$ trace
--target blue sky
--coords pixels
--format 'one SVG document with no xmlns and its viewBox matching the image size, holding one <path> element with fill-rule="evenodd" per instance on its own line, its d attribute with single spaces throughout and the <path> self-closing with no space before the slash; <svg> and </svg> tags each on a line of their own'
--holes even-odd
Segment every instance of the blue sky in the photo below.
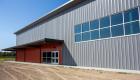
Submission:
<svg viewBox="0 0 140 80">
<path fill-rule="evenodd" d="M 14 34 L 13 33 L 18 30 L 22 28 L 35 20 L 47 13 L 59 6 L 63 4 L 69 0 L 0 0 L 0 49 L 6 48 L 8 47 L 15 46 L 16 44 L 16 38 Z"/>
</svg>

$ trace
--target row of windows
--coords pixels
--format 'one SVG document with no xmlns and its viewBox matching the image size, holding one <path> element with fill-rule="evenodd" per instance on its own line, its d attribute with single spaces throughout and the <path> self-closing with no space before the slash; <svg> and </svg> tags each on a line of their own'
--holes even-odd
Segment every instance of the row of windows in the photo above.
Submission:
<svg viewBox="0 0 140 80">
<path fill-rule="evenodd" d="M 134 8 L 136 9 L 132 9 L 124 12 L 119 13 L 109 16 L 99 19 L 88 22 L 81 24 L 75 26 L 75 33 L 79 33 L 87 31 L 96 29 L 103 28 L 115 25 L 124 23 L 132 21 L 139 20 L 139 17 L 138 8 Z"/>
<path fill-rule="evenodd" d="M 75 40 L 76 42 L 89 40 L 93 40 L 101 38 L 105 38 L 112 37 L 120 36 L 133 34 L 140 33 L 139 21 L 135 21 L 137 22 L 133 22 L 122 25 L 119 25 L 111 27 L 101 29 L 92 31 L 90 31 L 78 34 L 75 34 Z"/>
<path fill-rule="evenodd" d="M 136 9 L 133 9 L 123 12 L 109 16 L 99 19 L 85 23 L 81 24 L 75 26 L 75 42 L 85 41 L 89 40 L 93 40 L 102 38 L 106 38 L 120 36 L 133 34 L 140 33 L 139 17 L 138 8 L 134 8 Z"/>
</svg>

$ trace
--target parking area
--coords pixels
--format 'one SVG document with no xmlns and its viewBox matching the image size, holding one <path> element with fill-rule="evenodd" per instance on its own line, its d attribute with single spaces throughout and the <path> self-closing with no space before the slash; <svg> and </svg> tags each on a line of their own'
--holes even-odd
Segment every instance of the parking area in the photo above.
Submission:
<svg viewBox="0 0 140 80">
<path fill-rule="evenodd" d="M 0 80 L 140 80 L 140 74 L 134 74 L 122 73 L 110 72 L 94 70 L 77 69 L 75 68 L 66 68 L 62 66 L 52 66 L 45 64 L 47 65 L 43 64 L 34 64 L 24 63 L 8 62 L 1 62 L 0 65 Z"/>
</svg>

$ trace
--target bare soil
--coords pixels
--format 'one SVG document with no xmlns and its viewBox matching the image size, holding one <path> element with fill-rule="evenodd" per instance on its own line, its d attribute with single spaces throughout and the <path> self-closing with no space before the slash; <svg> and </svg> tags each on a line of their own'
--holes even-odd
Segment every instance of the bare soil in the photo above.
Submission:
<svg viewBox="0 0 140 80">
<path fill-rule="evenodd" d="M 109 72 L 93 70 L 78 69 L 74 68 L 66 68 L 62 66 L 50 66 L 46 64 L 45 66 L 41 64 L 36 65 L 32 64 L 15 63 L 7 62 L 1 62 L 0 65 L 0 80 L 140 80 L 140 75 L 138 74 L 119 73 L 113 72 Z"/>
</svg>

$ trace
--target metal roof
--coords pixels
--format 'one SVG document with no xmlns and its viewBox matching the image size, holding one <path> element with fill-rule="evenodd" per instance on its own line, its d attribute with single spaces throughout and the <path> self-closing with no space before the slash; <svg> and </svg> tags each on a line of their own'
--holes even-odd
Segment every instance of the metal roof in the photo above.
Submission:
<svg viewBox="0 0 140 80">
<path fill-rule="evenodd" d="M 61 40 L 53 39 L 47 38 L 46 38 L 36 41 L 28 43 L 21 45 L 15 46 L 8 48 L 2 50 L 5 51 L 15 51 L 17 49 L 27 48 L 30 47 L 28 48 L 33 47 L 38 47 L 42 45 L 43 44 L 53 42 L 63 43 L 65 41 Z"/>
<path fill-rule="evenodd" d="M 36 20 L 30 24 L 21 29 L 14 33 L 15 34 L 19 34 L 31 28 L 32 28 L 42 22 L 49 19 L 54 16 L 72 7 L 78 4 L 83 1 L 87 1 L 85 0 L 72 0 L 68 1 L 68 2 L 53 10 L 46 15 L 43 16 Z"/>
</svg>

